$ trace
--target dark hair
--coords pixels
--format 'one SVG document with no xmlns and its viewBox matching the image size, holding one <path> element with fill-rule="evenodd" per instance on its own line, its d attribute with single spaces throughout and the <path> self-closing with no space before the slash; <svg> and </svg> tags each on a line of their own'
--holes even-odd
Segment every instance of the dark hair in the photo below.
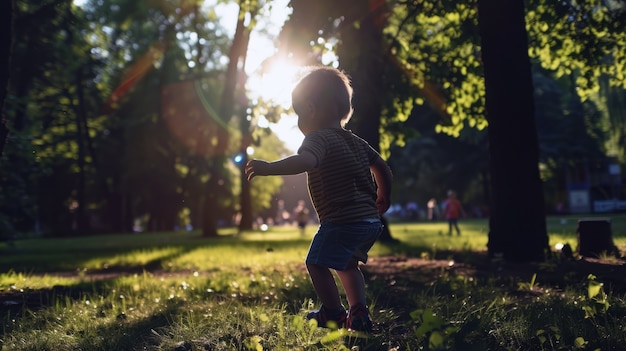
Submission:
<svg viewBox="0 0 626 351">
<path fill-rule="evenodd" d="M 298 102 L 305 100 L 309 100 L 316 104 L 331 104 L 336 106 L 337 110 L 337 118 L 341 119 L 342 125 L 345 125 L 349 120 L 353 112 L 352 103 L 352 89 L 349 78 L 344 72 L 329 66 L 313 66 L 305 69 L 304 75 L 296 85 L 292 93 L 292 100 L 294 104 L 294 110 Z"/>
</svg>

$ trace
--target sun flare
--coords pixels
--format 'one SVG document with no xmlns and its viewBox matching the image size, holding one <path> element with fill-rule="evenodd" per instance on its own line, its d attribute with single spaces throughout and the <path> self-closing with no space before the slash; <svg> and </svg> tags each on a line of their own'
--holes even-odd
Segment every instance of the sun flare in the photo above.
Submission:
<svg viewBox="0 0 626 351">
<path fill-rule="evenodd" d="M 291 92 L 296 82 L 297 75 L 299 68 L 286 59 L 278 59 L 267 65 L 256 75 L 252 75 L 249 79 L 247 85 L 247 89 L 250 95 L 254 99 L 260 99 L 274 104 L 278 104 L 287 109 L 291 106 Z"/>
<path fill-rule="evenodd" d="M 281 117 L 278 123 L 269 123 L 269 126 L 272 130 L 285 144 L 290 149 L 294 151 L 298 148 L 304 137 L 297 127 L 297 118 L 290 108 L 291 104 L 291 92 L 296 84 L 300 71 L 300 67 L 286 59 L 277 59 L 268 64 L 264 65 L 263 70 L 257 74 L 253 74 L 248 80 L 247 84 L 247 88 L 249 95 L 253 101 L 263 100 L 264 102 L 279 105 L 290 112 Z M 259 120 L 263 121 L 264 117 Z M 267 123 L 266 119 L 263 123 Z"/>
</svg>

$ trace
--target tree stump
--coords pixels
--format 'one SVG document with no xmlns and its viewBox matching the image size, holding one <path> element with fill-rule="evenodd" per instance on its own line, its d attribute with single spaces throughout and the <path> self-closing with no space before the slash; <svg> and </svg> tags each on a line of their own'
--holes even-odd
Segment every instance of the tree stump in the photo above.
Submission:
<svg viewBox="0 0 626 351">
<path fill-rule="evenodd" d="M 610 255 L 619 256 L 619 251 L 613 242 L 611 224 L 611 218 L 584 218 L 578 220 L 577 231 L 578 246 L 577 250 L 579 255 L 585 257 L 593 257 L 598 258 L 602 255 Z"/>
</svg>

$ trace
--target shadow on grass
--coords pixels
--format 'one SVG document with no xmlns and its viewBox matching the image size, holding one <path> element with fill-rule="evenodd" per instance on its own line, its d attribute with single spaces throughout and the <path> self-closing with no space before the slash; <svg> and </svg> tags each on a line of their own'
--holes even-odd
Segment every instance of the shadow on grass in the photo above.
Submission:
<svg viewBox="0 0 626 351">
<path fill-rule="evenodd" d="M 125 314 L 119 314 L 108 324 L 94 328 L 87 332 L 81 331 L 81 333 L 88 333 L 89 337 L 81 336 L 75 339 L 77 343 L 75 349 L 82 350 L 145 350 L 148 345 L 158 345 L 158 340 L 152 340 L 152 334 L 150 330 L 161 328 L 171 323 L 170 317 L 185 306 L 184 300 L 174 303 L 170 303 L 164 308 L 145 318 L 132 322 L 128 321 Z M 1 335 L 10 333 L 13 325 L 6 322 L 12 319 L 19 319 L 21 314 L 37 313 L 39 308 L 44 308 L 57 302 L 57 299 L 80 299 L 84 292 L 90 289 L 96 289 L 85 284 L 78 284 L 71 287 L 59 287 L 23 293 L 21 303 L 11 306 L 8 310 L 4 308 L 0 310 L 0 314 L 4 317 L 0 326 L 2 331 Z M 106 313 L 114 313 L 110 310 L 100 312 L 93 318 L 104 318 Z M 105 282 L 99 282 L 95 285 L 105 284 Z"/>
<path fill-rule="evenodd" d="M 41 308 L 45 308 L 55 304 L 61 299 L 65 299 L 78 300 L 85 296 L 89 295 L 101 290 L 114 279 L 113 278 L 87 282 L 83 281 L 71 285 L 57 286 L 51 288 L 41 289 L 25 289 L 0 291 L 0 316 L 7 317 L 0 320 L 0 326 L 5 327 L 5 322 L 22 314 L 27 311 L 36 311 Z"/>
<path fill-rule="evenodd" d="M 491 259 L 486 251 L 466 250 L 439 250 L 435 252 L 426 246 L 400 242 L 383 243 L 396 255 L 373 258 L 363 269 L 373 279 L 390 280 L 397 284 L 399 280 L 406 280 L 405 284 L 425 284 L 445 275 L 453 275 L 494 282 L 506 286 L 516 287 L 521 282 L 528 282 L 536 275 L 536 283 L 546 288 L 561 289 L 567 286 L 581 286 L 586 284 L 590 275 L 594 276 L 614 293 L 626 293 L 626 259 L 619 257 L 570 257 L 554 251 L 551 256 L 542 262 L 518 263 Z"/>
</svg>

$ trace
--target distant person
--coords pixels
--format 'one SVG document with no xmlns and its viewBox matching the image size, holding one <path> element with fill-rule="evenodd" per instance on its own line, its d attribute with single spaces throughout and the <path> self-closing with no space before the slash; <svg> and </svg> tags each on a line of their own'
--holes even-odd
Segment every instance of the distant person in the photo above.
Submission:
<svg viewBox="0 0 626 351">
<path fill-rule="evenodd" d="M 437 219 L 439 211 L 439 206 L 438 208 L 437 202 L 435 198 L 431 198 L 427 203 L 427 214 L 428 220 L 433 221 Z"/>
<path fill-rule="evenodd" d="M 315 319 L 320 327 L 345 327 L 350 330 L 371 332 L 372 324 L 366 302 L 365 280 L 359 267 L 359 261 L 366 263 L 370 249 L 382 231 L 381 215 L 389 209 L 392 177 L 389 167 L 377 152 L 365 141 L 344 128 L 352 113 L 352 89 L 348 77 L 342 72 L 331 67 L 319 66 L 309 71 L 297 84 L 292 93 L 292 105 L 298 117 L 298 127 L 305 136 L 302 144 L 295 155 L 273 162 L 258 160 L 249 161 L 245 170 L 249 180 L 257 176 L 276 175 L 288 175 L 306 172 L 309 192 L 320 222 L 319 228 L 312 241 L 306 259 L 306 265 L 314 287 L 322 304 L 320 309 L 308 313 L 307 319 Z M 337 274 L 345 291 L 349 306 L 348 312 L 343 306 L 332 270 Z"/>
<path fill-rule="evenodd" d="M 464 210 L 460 202 L 457 198 L 455 191 L 449 190 L 447 194 L 448 198 L 445 200 L 443 209 L 444 215 L 448 222 L 449 228 L 448 235 L 451 236 L 454 228 L 458 236 L 462 235 L 458 226 L 458 219 L 460 215 L 465 216 Z"/>
<path fill-rule="evenodd" d="M 300 230 L 301 237 L 305 235 L 306 226 L 309 220 L 309 210 L 306 206 L 304 200 L 299 200 L 297 205 L 294 211 L 294 216 L 297 226 Z"/>
</svg>

